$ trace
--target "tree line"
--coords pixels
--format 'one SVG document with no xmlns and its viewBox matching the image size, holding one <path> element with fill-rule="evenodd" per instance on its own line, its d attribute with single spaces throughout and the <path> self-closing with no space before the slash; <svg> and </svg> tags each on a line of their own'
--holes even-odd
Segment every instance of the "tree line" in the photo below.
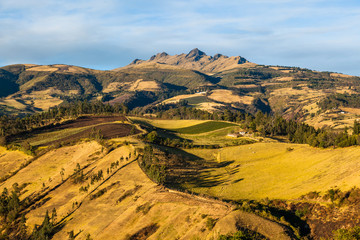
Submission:
<svg viewBox="0 0 360 240">
<path fill-rule="evenodd" d="M 126 105 L 122 104 L 114 104 L 116 105 L 105 104 L 99 101 L 92 102 L 84 101 L 78 101 L 74 103 L 70 103 L 54 107 L 47 111 L 27 116 L 23 118 L 13 118 L 9 116 L 0 116 L 0 137 L 5 138 L 8 136 L 58 123 L 65 118 L 75 118 L 84 114 L 125 114 L 142 115 L 144 112 L 152 114 L 159 118 L 168 119 L 192 119 L 226 121 L 239 123 L 241 126 L 249 131 L 255 132 L 265 137 L 284 136 L 288 138 L 290 142 L 308 144 L 315 147 L 346 147 L 360 144 L 360 140 L 359 136 L 360 130 L 360 124 L 354 121 L 353 134 L 349 134 L 347 130 L 343 131 L 338 131 L 327 128 L 316 129 L 310 125 L 293 120 L 287 120 L 280 116 L 264 113 L 260 111 L 253 115 L 239 111 L 226 109 L 222 111 L 217 111 L 212 113 L 187 106 L 185 101 L 170 105 L 158 105 L 150 107 L 145 110 L 136 108 L 130 111 Z M 171 142 L 165 145 L 173 145 L 175 146 L 188 145 L 191 144 L 187 142 L 175 144 Z M 1 143 L 4 144 L 4 138 Z"/>
<path fill-rule="evenodd" d="M 360 108 L 360 94 L 342 94 L 336 93 L 338 94 L 333 94 L 328 96 L 321 100 L 318 104 L 321 109 L 326 110 L 331 109 L 335 109 L 341 107 L 345 107 Z"/>
<path fill-rule="evenodd" d="M 259 134 L 265 137 L 286 136 L 290 142 L 294 143 L 309 144 L 310 146 L 323 148 L 332 147 L 346 147 L 360 144 L 360 139 L 359 135 L 360 131 L 360 123 L 355 120 L 353 127 L 353 133 L 349 134 L 347 128 L 343 131 L 339 131 L 326 128 L 321 128 L 317 129 L 305 123 L 299 122 L 293 119 L 287 120 L 280 116 L 264 113 L 260 111 L 253 115 L 233 110 L 228 110 L 211 113 L 209 112 L 185 106 L 175 107 L 164 110 L 159 105 L 158 107 L 151 112 L 160 118 L 171 119 L 188 119 L 211 120 L 221 120 L 239 123 L 245 129 Z M 160 112 L 156 112 L 157 109 Z"/>
<path fill-rule="evenodd" d="M 165 165 L 160 163 L 160 160 L 156 155 L 152 146 L 150 145 L 146 145 L 144 149 L 142 154 L 139 155 L 138 161 L 139 165 L 148 176 L 148 177 L 154 181 L 159 184 L 164 184 L 166 181 L 166 172 Z"/>
</svg>

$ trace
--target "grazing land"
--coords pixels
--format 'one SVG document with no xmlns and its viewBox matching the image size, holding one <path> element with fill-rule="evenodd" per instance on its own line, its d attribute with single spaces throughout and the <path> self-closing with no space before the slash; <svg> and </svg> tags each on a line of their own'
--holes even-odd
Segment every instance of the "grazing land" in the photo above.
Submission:
<svg viewBox="0 0 360 240">
<path fill-rule="evenodd" d="M 212 186 L 200 186 L 202 184 L 192 183 L 185 187 L 197 192 L 232 200 L 241 199 L 260 199 L 267 198 L 274 199 L 278 198 L 283 199 L 293 199 L 298 198 L 302 195 L 312 191 L 319 191 L 324 192 L 332 188 L 338 187 L 343 190 L 348 190 L 357 185 L 360 180 L 357 170 L 360 163 L 360 147 L 353 147 L 338 149 L 320 149 L 298 144 L 276 143 L 254 143 L 256 144 L 223 148 L 221 149 L 189 149 L 185 151 L 208 161 L 216 161 L 225 165 L 222 167 L 216 167 L 208 169 L 201 173 L 206 181 L 220 181 L 223 183 Z"/>
<path fill-rule="evenodd" d="M 130 119 L 134 120 L 141 123 L 146 123 L 154 126 L 154 127 L 166 129 L 174 129 L 190 127 L 195 125 L 203 123 L 208 122 L 208 120 L 166 120 L 154 119 L 144 118 L 134 117 L 130 117 Z"/>
<path fill-rule="evenodd" d="M 27 160 L 31 159 L 31 157 L 18 150 L 14 151 L 7 150 L 3 147 L 1 147 L 0 150 L 0 179 L 7 175 L 8 174 L 18 169 L 22 164 L 26 163 Z"/>
<path fill-rule="evenodd" d="M 185 134 L 199 134 L 209 132 L 227 127 L 234 126 L 236 126 L 236 124 L 225 122 L 211 121 L 207 121 L 209 122 L 202 123 L 195 125 L 187 127 L 180 128 L 174 129 L 172 130 L 178 133 Z"/>
</svg>

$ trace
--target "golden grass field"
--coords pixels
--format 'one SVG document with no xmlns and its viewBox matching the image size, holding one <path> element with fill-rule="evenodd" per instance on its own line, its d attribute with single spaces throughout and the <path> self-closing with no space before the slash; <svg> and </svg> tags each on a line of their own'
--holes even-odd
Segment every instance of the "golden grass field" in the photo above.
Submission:
<svg viewBox="0 0 360 240">
<path fill-rule="evenodd" d="M 101 150 L 101 146 L 95 142 L 91 143 L 85 143 L 74 146 L 61 148 L 47 153 L 21 170 L 15 175 L 9 179 L 4 183 L 1 184 L 1 188 L 5 187 L 10 189 L 14 183 L 18 183 L 20 185 L 24 183 L 28 184 L 24 190 L 28 190 L 20 197 L 24 198 L 34 192 L 40 192 L 43 188 L 43 182 L 46 187 L 52 188 L 61 182 L 61 174 L 62 168 L 64 173 L 63 178 L 66 178 L 73 173 L 73 170 L 78 162 L 81 166 L 87 165 L 89 156 Z"/>
<path fill-rule="evenodd" d="M 299 90 L 300 89 L 285 88 L 277 89 L 271 92 L 271 95 L 276 96 L 292 96 L 296 95 L 300 97 L 299 101 L 300 100 L 303 100 L 311 98 L 320 97 L 325 95 L 323 92 L 319 91 L 313 90 L 307 87 L 303 87 L 303 88 Z"/>
<path fill-rule="evenodd" d="M 144 81 L 143 79 L 139 79 L 133 83 L 130 87 L 129 90 L 132 91 L 159 91 L 160 89 L 160 85 L 155 81 Z"/>
<path fill-rule="evenodd" d="M 224 106 L 223 104 L 212 102 L 205 102 L 197 104 L 196 108 L 197 108 L 204 111 L 214 112 L 214 111 L 218 110 L 217 108 Z"/>
<path fill-rule="evenodd" d="M 54 65 L 39 65 L 29 66 L 28 64 L 28 69 L 27 67 L 26 71 L 37 71 L 54 72 L 59 71 L 63 72 L 78 73 L 88 73 L 89 71 L 89 70 L 84 68 L 75 66 L 61 64 L 58 64 Z"/>
<path fill-rule="evenodd" d="M 240 96 L 236 95 L 230 90 L 213 90 L 211 94 L 210 93 L 209 98 L 214 100 L 217 101 L 226 103 L 241 102 L 239 103 L 249 104 L 253 101 L 253 97 L 249 96 Z"/>
<path fill-rule="evenodd" d="M 0 178 L 5 176 L 6 175 L 11 172 L 13 172 L 18 169 L 21 165 L 31 158 L 31 157 L 27 155 L 20 151 L 13 151 L 7 150 L 3 147 L 0 147 Z"/>
<path fill-rule="evenodd" d="M 256 143 L 256 144 L 224 148 L 219 150 L 190 149 L 185 151 L 210 161 L 219 161 L 230 163 L 226 167 L 210 169 L 206 172 L 202 172 L 204 179 L 218 181 L 222 184 L 215 185 L 208 188 L 197 186 L 196 183 L 186 186 L 196 192 L 212 195 L 227 199 L 255 199 L 270 198 L 293 199 L 298 197 L 311 191 L 326 191 L 333 187 L 338 187 L 344 190 L 349 189 L 357 185 L 360 181 L 360 176 L 357 171 L 360 165 L 360 147 L 353 147 L 338 149 L 323 149 L 313 148 L 306 145 L 281 143 Z M 288 148 L 294 149 L 289 151 Z"/>
<path fill-rule="evenodd" d="M 15 99 L 1 99 L 0 101 L 0 105 L 4 105 L 4 106 L 16 108 L 21 110 L 25 110 L 26 109 L 26 105 L 22 103 Z"/>
</svg>

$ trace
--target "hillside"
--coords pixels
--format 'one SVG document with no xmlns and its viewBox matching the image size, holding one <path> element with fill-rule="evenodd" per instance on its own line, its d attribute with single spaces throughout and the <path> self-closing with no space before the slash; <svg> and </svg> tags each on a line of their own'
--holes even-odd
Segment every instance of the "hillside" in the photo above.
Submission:
<svg viewBox="0 0 360 240">
<path fill-rule="evenodd" d="M 220 54 L 209 56 L 198 49 L 194 49 L 187 54 L 171 55 L 164 53 L 156 54 L 148 60 L 136 60 L 128 66 L 109 71 L 102 71 L 60 64 L 44 66 L 27 64 L 10 65 L 0 68 L 0 98 L 0 113 L 20 115 L 42 111 L 58 105 L 79 100 L 93 101 L 98 100 L 111 104 L 124 104 L 131 110 L 144 114 L 151 113 L 156 106 L 180 104 L 210 112 L 229 110 L 235 110 L 254 114 L 258 111 L 274 114 L 281 115 L 288 119 L 296 119 L 312 125 L 318 128 L 326 126 L 337 129 L 342 129 L 350 126 L 357 117 L 359 106 L 347 103 L 348 99 L 341 98 L 331 109 L 320 104 L 332 99 L 339 94 L 350 95 L 355 99 L 358 95 L 360 84 L 359 77 L 329 72 L 320 72 L 294 67 L 268 66 L 251 63 L 241 57 L 227 57 Z"/>
<path fill-rule="evenodd" d="M 145 143 L 135 136 L 144 132 L 136 125 L 137 131 L 121 133 L 115 137 L 111 132 L 102 131 L 103 137 L 99 137 L 98 129 L 103 126 L 112 125 L 113 130 L 116 124 L 124 128 L 132 124 L 121 116 L 105 116 L 91 117 L 87 116 L 56 126 L 29 132 L 27 136 L 14 138 L 7 147 L 23 147 L 25 143 L 35 147 L 35 156 L 26 155 L 18 151 L 1 149 L 0 163 L 7 170 L 0 173 L 1 181 L 0 188 L 3 193 L 1 199 L 4 200 L 9 190 L 13 199 L 15 195 L 19 197 L 15 218 L 19 220 L 23 214 L 26 220 L 27 233 L 16 228 L 17 221 L 10 223 L 10 213 L 0 212 L 8 217 L 0 219 L 1 233 L 16 239 L 27 239 L 26 235 L 32 232 L 32 237 L 47 235 L 54 239 L 66 239 L 73 233 L 77 239 L 145 239 L 195 239 L 217 239 L 224 234 L 232 234 L 240 230 L 255 231 L 269 239 L 293 239 L 290 228 L 282 224 L 274 222 L 253 213 L 238 210 L 236 205 L 211 198 L 201 197 L 167 188 L 149 179 L 150 172 L 144 171 L 141 164 L 147 151 Z M 46 221 L 47 211 L 51 217 L 47 223 L 48 230 L 40 230 Z M 165 155 L 161 151 L 154 149 L 159 158 Z M 92 129 L 86 134 L 78 135 L 86 129 Z M 16 159 L 16 163 L 9 163 L 9 158 Z M 190 123 L 180 125 L 186 128 Z M 221 125 L 220 129 L 228 126 Z"/>
<path fill-rule="evenodd" d="M 239 131 L 244 131 L 241 126 L 222 125 L 223 122 L 191 120 L 164 120 L 140 118 L 131 118 L 145 128 L 153 131 L 144 139 L 160 145 L 171 157 L 167 164 L 169 171 L 168 186 L 193 192 L 203 196 L 209 196 L 233 201 L 238 203 L 239 209 L 256 213 L 261 216 L 296 228 L 295 233 L 300 235 L 299 239 L 340 239 L 351 231 L 355 231 L 360 223 L 357 217 L 360 213 L 358 206 L 360 190 L 357 186 L 359 179 L 357 168 L 359 164 L 359 146 L 344 148 L 315 148 L 304 144 L 284 143 L 282 138 L 264 138 L 250 132 L 235 138 L 228 133 Z M 158 140 L 150 138 L 156 131 Z M 210 123 L 217 124 L 216 129 Z"/>
<path fill-rule="evenodd" d="M 318 130 L 306 124 L 259 112 L 253 116 L 237 111 L 215 112 L 211 113 L 184 106 L 176 108 L 163 109 L 166 105 L 156 106 L 163 119 L 138 115 L 126 116 L 127 106 L 112 106 L 98 102 L 84 101 L 53 108 L 48 111 L 23 118 L 0 117 L 1 138 L 0 165 L 4 167 L 0 174 L 0 204 L 0 231 L 2 239 L 42 239 L 46 238 L 63 239 L 75 235 L 80 239 L 89 239 L 88 234 L 94 239 L 172 239 L 177 236 L 181 239 L 224 239 L 225 235 L 244 234 L 251 239 L 328 239 L 345 231 L 355 231 L 358 223 L 360 189 L 356 187 L 359 180 L 356 168 L 359 164 L 360 126 L 355 124 L 351 133 L 323 128 Z M 352 98 L 345 97 L 350 105 L 356 104 Z M 331 100 L 332 104 L 337 104 L 340 96 Z"/>
</svg>

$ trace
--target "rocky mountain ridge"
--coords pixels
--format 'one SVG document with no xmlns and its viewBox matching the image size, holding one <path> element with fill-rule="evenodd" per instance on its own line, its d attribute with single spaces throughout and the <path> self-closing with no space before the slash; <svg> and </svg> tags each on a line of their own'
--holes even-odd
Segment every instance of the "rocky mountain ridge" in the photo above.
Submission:
<svg viewBox="0 0 360 240">
<path fill-rule="evenodd" d="M 152 56 L 149 60 L 145 60 L 135 59 L 132 63 L 124 68 L 129 68 L 136 66 L 143 66 L 147 64 L 154 63 L 175 66 L 185 69 L 190 69 L 200 71 L 206 73 L 212 74 L 217 72 L 234 68 L 239 67 L 247 67 L 257 65 L 250 62 L 244 58 L 240 56 L 235 56 L 229 57 L 218 53 L 213 56 L 209 56 L 204 52 L 196 48 L 186 54 L 184 53 L 176 55 L 170 55 L 165 52 L 159 53 Z M 123 69 L 123 68 L 117 68 L 116 71 Z"/>
</svg>

